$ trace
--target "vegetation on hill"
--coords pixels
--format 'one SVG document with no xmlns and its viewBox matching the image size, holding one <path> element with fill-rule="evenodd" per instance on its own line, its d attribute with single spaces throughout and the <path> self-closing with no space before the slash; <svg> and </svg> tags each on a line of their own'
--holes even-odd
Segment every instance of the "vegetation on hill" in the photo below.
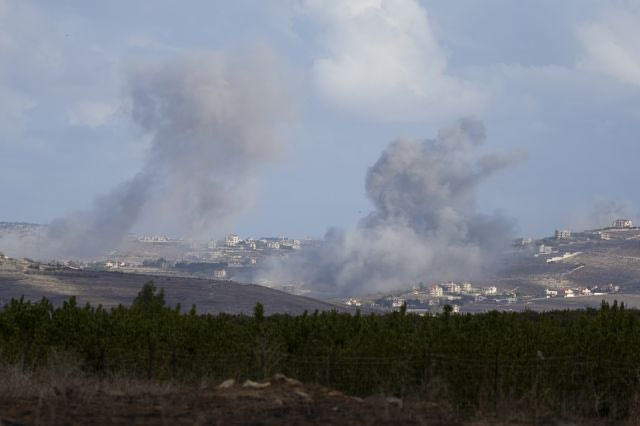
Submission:
<svg viewBox="0 0 640 426">
<path fill-rule="evenodd" d="M 529 416 L 571 416 L 622 419 L 638 415 L 640 392 L 640 311 L 626 309 L 616 303 L 594 310 L 453 315 L 449 308 L 436 317 L 407 314 L 405 310 L 386 314 L 356 315 L 333 312 L 265 316 L 261 305 L 257 304 L 253 316 L 231 315 L 198 315 L 194 307 L 186 313 L 165 304 L 164 294 L 151 283 L 145 285 L 130 307 L 120 306 L 111 310 L 90 306 L 78 306 L 74 298 L 57 308 L 45 299 L 36 303 L 14 299 L 0 311 L 0 362 L 19 365 L 24 369 L 35 369 L 62 353 L 68 353 L 81 360 L 83 370 L 98 376 L 123 375 L 134 378 L 189 381 L 227 379 L 261 379 L 280 372 L 305 382 L 319 383 L 355 395 L 383 394 L 443 403 L 465 416 L 523 414 Z"/>
</svg>

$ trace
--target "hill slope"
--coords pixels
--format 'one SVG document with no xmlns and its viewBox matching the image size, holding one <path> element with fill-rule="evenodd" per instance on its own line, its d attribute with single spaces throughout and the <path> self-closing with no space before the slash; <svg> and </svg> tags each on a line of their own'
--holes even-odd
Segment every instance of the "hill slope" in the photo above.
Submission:
<svg viewBox="0 0 640 426">
<path fill-rule="evenodd" d="M 174 277 L 114 272 L 75 270 L 70 268 L 36 263 L 25 260 L 0 259 L 0 304 L 6 303 L 12 298 L 24 297 L 31 300 L 37 300 L 45 296 L 55 304 L 60 304 L 71 296 L 76 296 L 79 303 L 101 304 L 106 307 L 130 304 L 144 283 L 153 280 L 157 287 L 164 289 L 166 302 L 173 306 L 180 303 L 184 309 L 190 309 L 194 303 L 199 313 L 251 313 L 257 302 L 263 303 L 266 314 L 279 313 L 301 314 L 306 310 L 310 312 L 336 309 L 344 312 L 350 309 L 314 299 L 290 294 L 258 285 L 193 278 Z"/>
</svg>

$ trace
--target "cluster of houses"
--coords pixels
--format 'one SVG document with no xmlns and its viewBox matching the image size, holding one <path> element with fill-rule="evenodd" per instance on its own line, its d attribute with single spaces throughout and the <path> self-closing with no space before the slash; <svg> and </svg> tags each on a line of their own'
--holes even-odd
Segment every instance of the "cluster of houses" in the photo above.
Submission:
<svg viewBox="0 0 640 426">
<path fill-rule="evenodd" d="M 606 229 L 621 230 L 630 229 L 634 228 L 632 220 L 624 218 L 619 218 L 614 221 L 611 226 Z M 572 232 L 568 230 L 556 230 L 554 235 L 556 239 L 560 240 L 564 239 L 568 239 L 572 237 Z M 609 232 L 603 231 L 596 231 L 590 236 L 596 239 L 608 240 L 611 236 Z"/>
<path fill-rule="evenodd" d="M 580 239 L 583 238 L 599 240 L 610 240 L 612 236 L 611 232 L 631 229 L 635 229 L 632 219 L 621 218 L 615 220 L 612 225 L 605 229 L 591 232 L 579 232 L 575 233 L 567 229 L 556 229 L 554 232 L 554 239 L 559 241 L 564 240 L 568 240 L 576 238 Z M 519 247 L 523 248 L 532 246 L 535 241 L 531 238 L 517 238 L 511 243 L 515 247 Z M 543 244 L 538 244 L 538 254 L 551 254 L 552 248 Z"/>
<path fill-rule="evenodd" d="M 570 298 L 578 296 L 589 296 L 596 295 L 594 296 L 603 295 L 609 293 L 614 293 L 619 291 L 619 286 L 611 283 L 601 287 L 595 286 L 590 288 L 586 287 L 571 288 L 559 289 L 545 289 L 545 295 L 547 298 L 560 297 Z"/>
<path fill-rule="evenodd" d="M 173 241 L 168 237 L 163 235 L 144 235 L 146 236 L 141 236 L 137 238 L 138 241 L 144 243 L 169 243 Z"/>
<path fill-rule="evenodd" d="M 109 269 L 113 269 L 125 267 L 130 266 L 125 262 L 114 260 L 107 260 L 104 264 L 105 267 Z"/>
<path fill-rule="evenodd" d="M 445 283 L 435 284 L 428 286 L 421 285 L 415 287 L 409 292 L 384 297 L 375 301 L 374 306 L 386 308 L 397 309 L 406 304 L 409 312 L 414 312 L 431 311 L 444 305 L 451 305 L 455 313 L 461 309 L 459 305 L 464 303 L 485 300 L 491 297 L 501 294 L 496 286 L 493 285 L 481 288 L 474 288 L 470 282 L 459 283 L 453 282 L 443 282 Z M 357 299 L 350 298 L 343 301 L 347 306 L 361 306 L 362 302 Z M 514 292 L 507 292 L 507 296 L 509 296 L 515 301 L 516 297 Z M 501 299 L 495 301 L 506 301 Z"/>
<path fill-rule="evenodd" d="M 286 237 L 277 237 L 263 238 L 256 240 L 251 238 L 243 239 L 237 234 L 228 234 L 223 241 L 212 240 L 208 243 L 205 243 L 203 247 L 209 249 L 224 248 L 249 249 L 247 250 L 270 249 L 275 250 L 282 249 L 300 249 L 302 244 L 300 240 L 294 239 L 290 239 Z M 137 237 L 136 238 L 137 241 L 143 243 L 169 243 L 185 245 L 193 249 L 200 248 L 201 244 L 195 241 L 179 239 L 175 240 L 163 235 L 146 235 Z"/>
<path fill-rule="evenodd" d="M 230 234 L 225 239 L 225 246 L 229 248 L 242 248 L 250 250 L 267 249 L 273 250 L 286 249 L 297 250 L 301 248 L 301 241 L 296 239 L 291 240 L 285 237 L 269 238 L 263 238 L 256 240 L 250 238 L 242 240 L 237 234 Z"/>
<path fill-rule="evenodd" d="M 437 283 L 428 288 L 429 296 L 438 297 L 442 297 L 446 294 L 463 294 L 480 293 L 489 295 L 493 295 L 497 294 L 497 287 L 491 286 L 480 289 L 475 289 L 471 283 L 467 282 L 460 284 L 453 282 L 449 282 L 438 285 Z M 418 295 L 419 290 L 415 289 L 412 291 Z"/>
<path fill-rule="evenodd" d="M 221 240 L 200 241 L 191 239 L 176 239 L 161 235 L 145 235 L 139 236 L 131 235 L 129 241 L 145 245 L 142 256 L 125 253 L 120 254 L 116 253 L 110 259 L 103 262 L 95 262 L 94 266 L 110 270 L 127 267 L 135 268 L 139 267 L 150 268 L 173 269 L 177 263 L 183 263 L 197 265 L 197 271 L 186 270 L 186 272 L 209 276 L 215 279 L 232 279 L 244 274 L 249 274 L 248 269 L 254 267 L 265 257 L 274 256 L 286 257 L 293 251 L 301 249 L 303 242 L 299 240 L 285 237 L 272 237 L 256 239 L 250 238 L 242 238 L 236 233 L 228 235 Z M 210 264 L 224 264 L 224 267 L 214 267 Z M 309 243 L 305 239 L 304 244 Z"/>
</svg>

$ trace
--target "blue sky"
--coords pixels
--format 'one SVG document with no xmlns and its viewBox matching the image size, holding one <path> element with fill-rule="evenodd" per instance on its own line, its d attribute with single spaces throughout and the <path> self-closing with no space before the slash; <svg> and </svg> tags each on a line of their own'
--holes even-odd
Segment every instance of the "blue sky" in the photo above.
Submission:
<svg viewBox="0 0 640 426">
<path fill-rule="evenodd" d="M 281 62 L 297 109 L 296 118 L 282 127 L 285 149 L 274 161 L 256 165 L 259 189 L 252 207 L 235 213 L 234 228 L 243 235 L 322 235 L 329 226 L 348 227 L 372 210 L 364 189 L 364 176 L 389 141 L 397 137 L 429 138 L 460 117 L 474 115 L 485 123 L 488 135 L 486 151 L 526 151 L 526 159 L 491 178 L 479 189 L 478 208 L 489 213 L 498 209 L 517 220 L 522 235 L 546 236 L 558 227 L 581 229 L 609 219 L 607 209 L 636 218 L 639 209 L 640 107 L 640 2 L 583 0 L 518 2 L 504 0 L 470 1 L 361 0 L 357 1 L 115 1 L 109 2 L 0 0 L 0 220 L 46 223 L 72 210 L 89 207 L 93 199 L 134 176 L 143 167 L 151 139 L 131 119 L 127 104 L 126 75 L 131 65 L 144 59 L 171 58 L 184 51 L 211 50 L 229 52 L 256 44 L 270 46 Z M 135 229 L 162 233 L 140 222 Z"/>
</svg>

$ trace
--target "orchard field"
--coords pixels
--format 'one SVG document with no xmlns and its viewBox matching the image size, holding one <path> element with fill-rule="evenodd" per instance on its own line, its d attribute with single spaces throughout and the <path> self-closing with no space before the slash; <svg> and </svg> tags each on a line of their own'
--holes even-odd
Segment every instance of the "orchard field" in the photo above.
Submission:
<svg viewBox="0 0 640 426">
<path fill-rule="evenodd" d="M 148 282 L 130 307 L 121 306 L 107 310 L 99 306 L 78 306 L 73 297 L 57 309 L 45 299 L 36 303 L 14 299 L 0 310 L 0 364 L 17 366 L 23 371 L 35 371 L 63 354 L 74 359 L 82 372 L 96 378 L 125 377 L 163 383 L 234 380 L 263 380 L 279 373 L 306 383 L 325 386 L 354 396 L 387 395 L 407 400 L 444 404 L 461 418 L 496 417 L 597 419 L 622 420 L 636 418 L 640 405 L 640 312 L 615 303 L 588 310 L 453 315 L 449 308 L 437 316 L 420 316 L 406 313 L 404 309 L 388 314 L 355 314 L 331 312 L 265 316 L 261 304 L 256 305 L 253 315 L 199 315 L 196 308 L 167 307 L 163 292 Z"/>
</svg>

